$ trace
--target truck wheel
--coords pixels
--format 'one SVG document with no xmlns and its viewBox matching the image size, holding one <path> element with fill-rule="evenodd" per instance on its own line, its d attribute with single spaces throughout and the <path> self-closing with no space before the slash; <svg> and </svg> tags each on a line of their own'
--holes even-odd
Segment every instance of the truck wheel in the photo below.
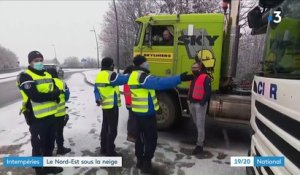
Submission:
<svg viewBox="0 0 300 175">
<path fill-rule="evenodd" d="M 161 114 L 156 114 L 157 122 L 157 126 L 159 130 L 164 130 L 169 128 L 174 124 L 176 117 L 176 103 L 174 103 L 174 100 L 168 95 L 164 93 L 160 93 L 162 94 L 158 94 L 158 99 L 159 105 L 161 109 Z"/>
</svg>

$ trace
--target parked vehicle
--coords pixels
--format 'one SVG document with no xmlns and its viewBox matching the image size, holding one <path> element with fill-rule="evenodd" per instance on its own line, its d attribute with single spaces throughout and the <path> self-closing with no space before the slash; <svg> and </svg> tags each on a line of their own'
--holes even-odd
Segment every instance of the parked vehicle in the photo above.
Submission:
<svg viewBox="0 0 300 175">
<path fill-rule="evenodd" d="M 254 77 L 252 90 L 251 111 L 251 125 L 254 132 L 252 136 L 251 145 L 249 156 L 284 156 L 285 167 L 278 167 L 274 166 L 268 167 L 247 167 L 248 174 L 266 174 L 270 175 L 275 174 L 282 174 L 286 175 L 291 174 L 300 174 L 300 94 L 300 32 L 299 28 L 300 20 L 300 0 L 260 0 L 259 3 L 265 10 L 261 12 L 257 7 L 250 11 L 248 17 L 248 22 L 253 21 L 248 25 L 252 26 L 252 34 L 259 34 L 266 33 L 266 38 L 264 51 L 262 72 Z"/>
<path fill-rule="evenodd" d="M 46 70 L 50 68 L 55 68 L 57 70 L 59 78 L 64 78 L 64 72 L 62 68 L 58 65 L 56 64 L 44 64 L 44 69 Z"/>
<path fill-rule="evenodd" d="M 242 125 L 249 125 L 251 104 L 251 90 L 247 91 L 240 91 L 236 89 L 233 79 L 236 73 L 238 43 L 239 39 L 239 28 L 238 21 L 239 17 L 240 1 L 231 1 L 229 14 L 189 14 L 167 15 L 154 15 L 141 17 L 136 20 L 139 26 L 134 49 L 134 55 L 142 54 L 146 57 L 150 65 L 151 74 L 158 76 L 169 76 L 182 73 L 187 71 L 191 72 L 191 65 L 194 63 L 196 55 L 200 58 L 208 70 L 212 78 L 212 94 L 209 105 L 208 114 L 209 118 L 217 122 L 223 123 Z M 159 102 L 163 113 L 157 116 L 158 129 L 166 129 L 170 127 L 178 117 L 185 116 L 189 116 L 188 104 L 187 103 L 188 83 L 182 83 L 175 89 L 163 91 L 157 91 Z M 164 43 L 162 34 L 167 30 L 171 33 L 173 42 Z"/>
</svg>

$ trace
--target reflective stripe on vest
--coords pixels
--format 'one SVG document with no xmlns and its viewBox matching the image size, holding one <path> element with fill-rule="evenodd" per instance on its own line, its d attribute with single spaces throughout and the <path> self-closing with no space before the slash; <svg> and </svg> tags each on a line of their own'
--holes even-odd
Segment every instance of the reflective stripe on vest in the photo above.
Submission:
<svg viewBox="0 0 300 175">
<path fill-rule="evenodd" d="M 54 87 L 54 85 L 52 77 L 49 73 L 45 72 L 44 74 L 46 75 L 42 76 L 41 76 L 37 74 L 36 74 L 28 69 L 24 72 L 27 74 L 35 81 L 35 85 L 37 89 L 38 92 L 43 93 L 49 93 L 53 91 Z M 31 101 L 33 112 L 36 118 L 43 118 L 56 113 L 57 111 L 57 103 L 53 101 L 49 101 L 40 103 L 34 102 L 31 99 Z"/>
<path fill-rule="evenodd" d="M 196 100 L 202 100 L 204 96 L 205 92 L 204 87 L 204 83 L 205 79 L 207 76 L 207 74 L 203 74 L 199 75 L 195 82 L 192 94 L 192 98 Z"/>
<path fill-rule="evenodd" d="M 143 113 L 147 113 L 149 109 L 148 99 L 149 93 L 151 96 L 155 111 L 157 111 L 159 108 L 158 101 L 156 95 L 155 90 L 151 89 L 145 89 L 140 86 L 139 79 L 141 75 L 144 72 L 140 71 L 133 71 L 130 75 L 128 82 L 130 89 L 132 100 L 132 111 L 135 112 Z"/>
<path fill-rule="evenodd" d="M 95 84 L 101 96 L 102 101 L 101 105 L 102 109 L 110 109 L 114 107 L 114 95 L 116 92 L 117 96 L 117 103 L 120 108 L 121 104 L 119 87 L 117 86 L 112 86 L 110 83 L 110 78 L 112 73 L 114 73 L 111 71 L 103 70 L 101 71 L 100 71 L 96 77 Z"/>
<path fill-rule="evenodd" d="M 66 115 L 65 99 L 65 83 L 61 80 L 57 78 L 53 78 L 57 87 L 58 87 L 61 92 L 60 96 L 59 94 L 60 102 L 57 106 L 57 114 L 56 112 L 55 117 L 62 117 Z"/>
</svg>

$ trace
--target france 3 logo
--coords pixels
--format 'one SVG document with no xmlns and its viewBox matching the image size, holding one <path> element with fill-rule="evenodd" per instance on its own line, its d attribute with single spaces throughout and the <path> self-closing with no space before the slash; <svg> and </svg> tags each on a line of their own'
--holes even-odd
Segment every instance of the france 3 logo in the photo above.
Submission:
<svg viewBox="0 0 300 175">
<path fill-rule="evenodd" d="M 279 8 L 278 10 L 273 11 L 273 13 L 272 13 L 268 16 L 268 20 L 270 23 L 274 23 L 277 24 L 281 22 L 282 18 L 282 12 Z"/>
</svg>

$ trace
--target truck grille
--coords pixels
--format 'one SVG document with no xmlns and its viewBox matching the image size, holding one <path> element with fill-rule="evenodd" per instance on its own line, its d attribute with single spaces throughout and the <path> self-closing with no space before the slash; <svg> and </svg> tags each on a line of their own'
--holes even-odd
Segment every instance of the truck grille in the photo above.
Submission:
<svg viewBox="0 0 300 175">
<path fill-rule="evenodd" d="M 300 168 L 300 158 L 299 160 L 300 155 L 299 151 L 298 151 L 292 146 L 284 140 L 274 132 L 270 129 L 260 120 L 256 117 L 255 120 L 256 124 L 258 128 L 264 135 L 279 151 L 295 165 L 299 168 Z"/>
<path fill-rule="evenodd" d="M 266 166 L 267 167 L 263 167 L 267 173 L 269 175 L 274 175 L 274 174 L 270 167 Z M 261 170 L 262 167 L 257 166 L 256 168 L 260 175 L 263 174 Z M 258 148 L 254 147 L 256 156 L 261 156 L 261 155 L 257 149 Z"/>
<path fill-rule="evenodd" d="M 255 101 L 255 105 L 259 113 L 261 114 L 270 121 L 292 136 L 300 140 L 300 122 L 297 121 L 291 118 L 286 115 L 279 112 L 265 105 L 258 101 Z"/>
</svg>

